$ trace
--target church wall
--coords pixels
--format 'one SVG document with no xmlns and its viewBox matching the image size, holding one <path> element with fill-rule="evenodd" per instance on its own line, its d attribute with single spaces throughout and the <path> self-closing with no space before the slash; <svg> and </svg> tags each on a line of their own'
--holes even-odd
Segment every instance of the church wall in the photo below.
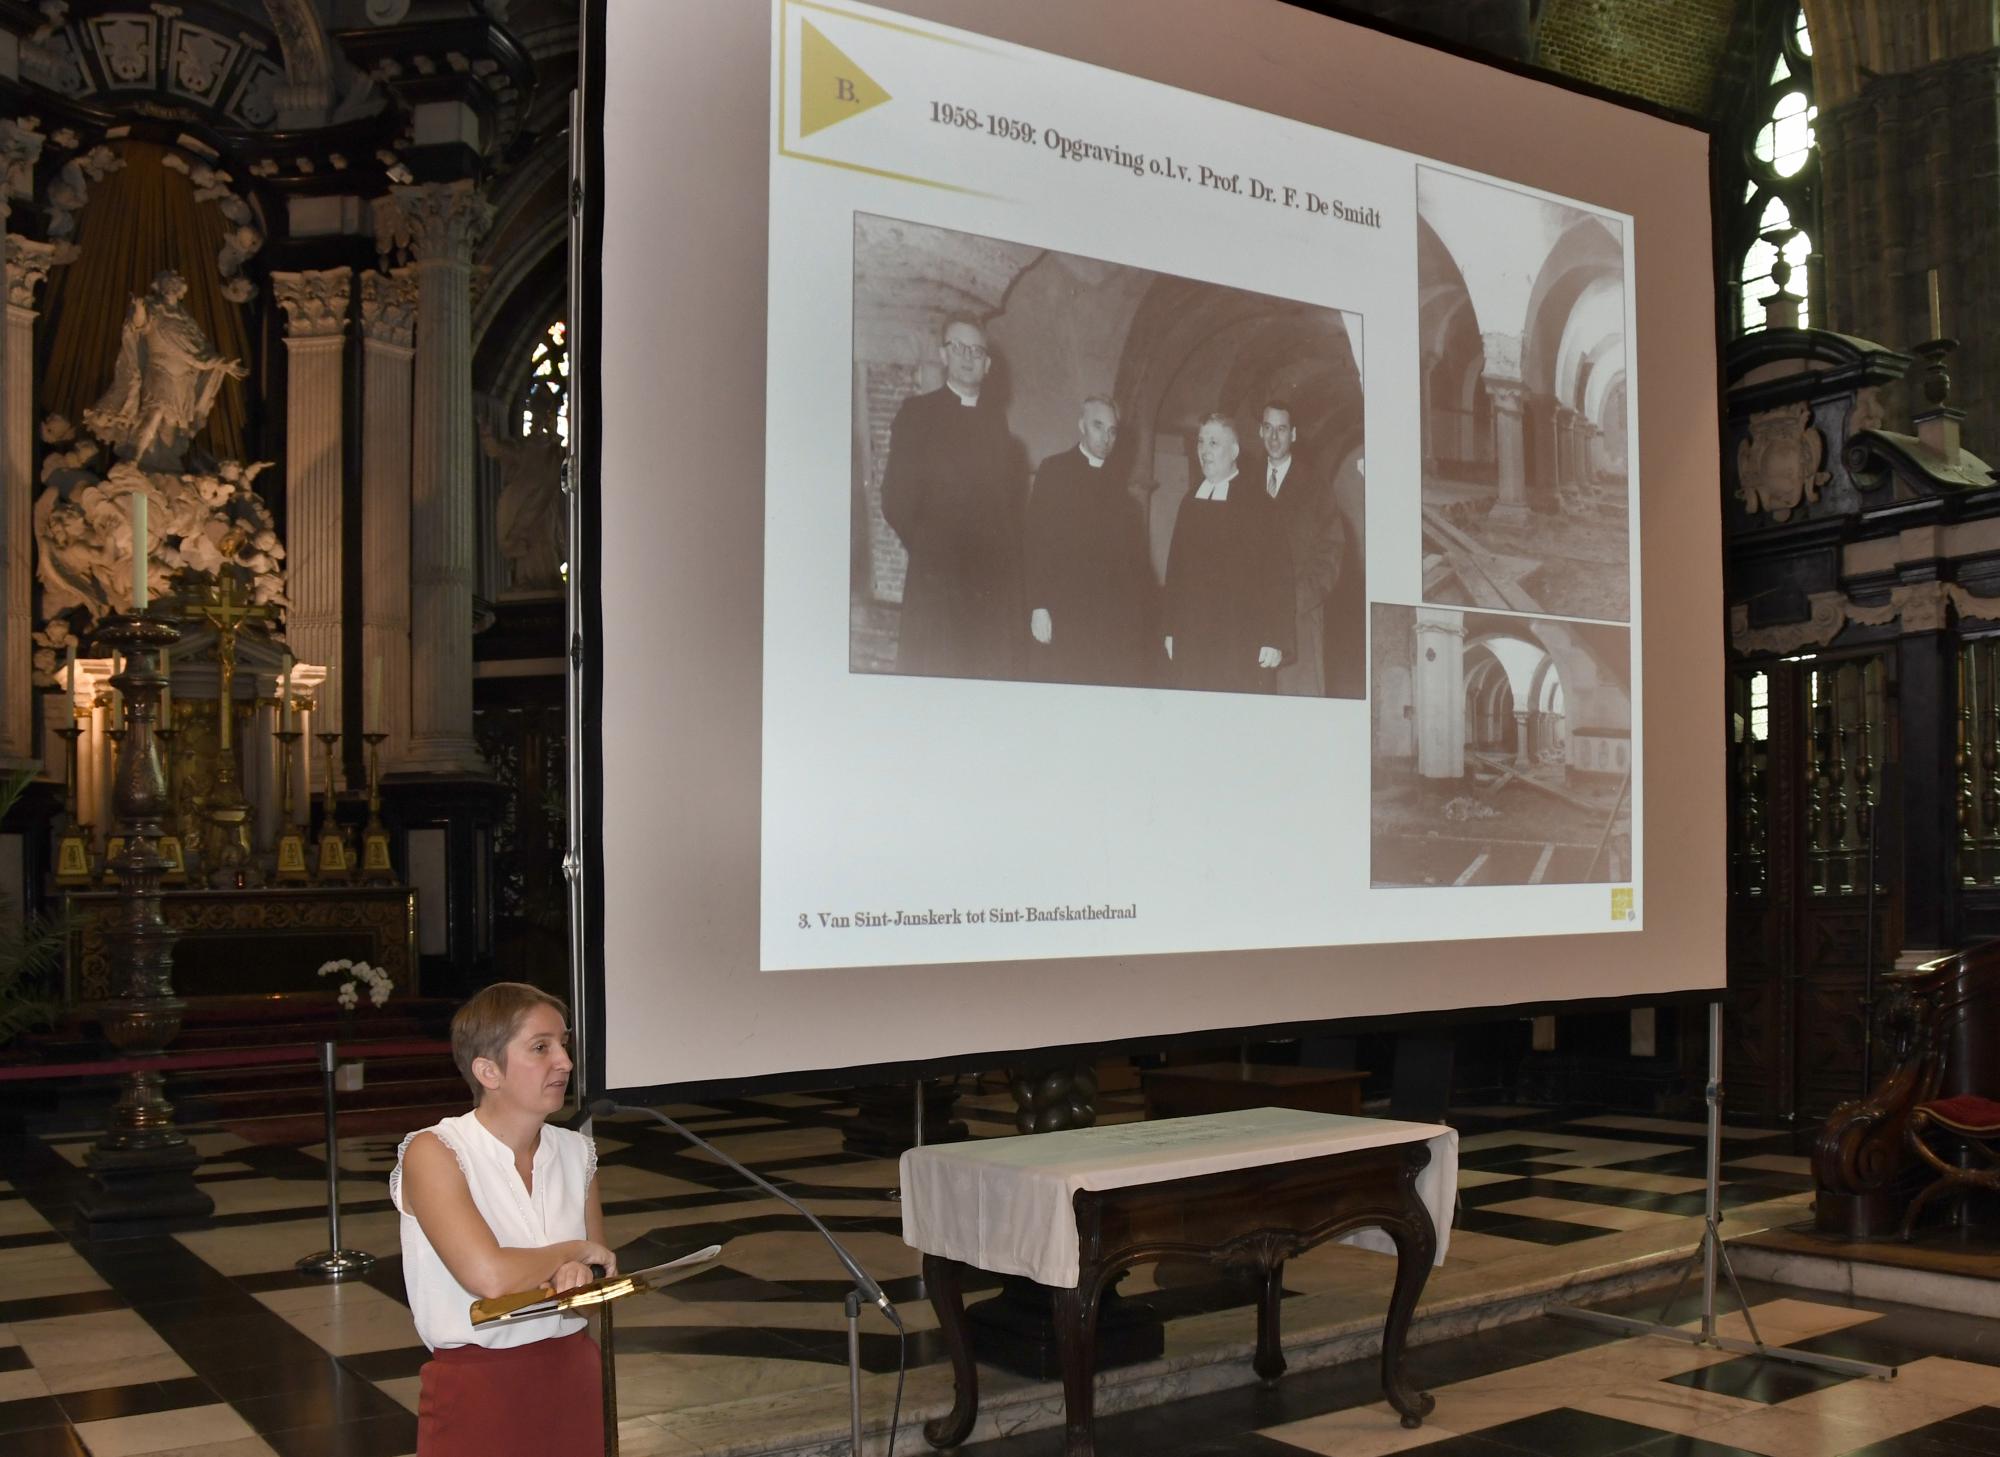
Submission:
<svg viewBox="0 0 2000 1457">
<path fill-rule="evenodd" d="M 1677 0 L 1669 6 L 1654 0 L 1548 0 L 1538 30 L 1538 62 L 1568 76 L 1694 114 L 1705 113 L 1710 104 L 1738 0 Z"/>
</svg>

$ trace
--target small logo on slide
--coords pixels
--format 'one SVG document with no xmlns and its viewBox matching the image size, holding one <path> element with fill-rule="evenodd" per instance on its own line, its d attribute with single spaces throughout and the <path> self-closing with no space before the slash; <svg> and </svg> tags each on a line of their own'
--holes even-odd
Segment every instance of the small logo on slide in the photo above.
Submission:
<svg viewBox="0 0 2000 1457">
<path fill-rule="evenodd" d="M 890 100 L 890 95 L 863 70 L 809 22 L 801 21 L 801 89 L 800 138 L 804 137 Z"/>
<path fill-rule="evenodd" d="M 1637 920 L 1634 890 L 1631 886 L 1612 888 L 1610 892 L 1611 904 L 1611 918 L 1614 922 L 1629 923 Z"/>
</svg>

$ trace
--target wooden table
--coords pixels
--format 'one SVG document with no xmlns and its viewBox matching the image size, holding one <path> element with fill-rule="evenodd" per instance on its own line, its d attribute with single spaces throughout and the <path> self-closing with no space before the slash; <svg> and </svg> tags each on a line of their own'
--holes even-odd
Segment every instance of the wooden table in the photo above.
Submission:
<svg viewBox="0 0 2000 1457">
<path fill-rule="evenodd" d="M 1367 1074 L 1362 1071 L 1221 1062 L 1146 1070 L 1142 1077 L 1149 1120 L 1195 1115 L 1253 1107 L 1285 1107 L 1333 1114 L 1358 1115 L 1362 1110 L 1361 1095 Z"/>
<path fill-rule="evenodd" d="M 1287 1369 L 1280 1342 L 1280 1308 L 1284 1262 L 1323 1242 L 1354 1230 L 1379 1227 L 1394 1241 L 1398 1264 L 1384 1329 L 1381 1362 L 1383 1391 L 1407 1428 L 1416 1428 L 1435 1405 L 1431 1395 L 1412 1391 L 1403 1372 L 1404 1345 L 1411 1319 L 1437 1252 L 1437 1233 L 1415 1182 L 1432 1157 L 1427 1143 L 1418 1141 L 1106 1190 L 1079 1189 L 1072 1197 L 1080 1243 L 1079 1278 L 1075 1288 L 1052 1288 L 1065 1395 L 1065 1457 L 1092 1457 L 1096 1319 L 1103 1291 L 1115 1276 L 1133 1265 L 1168 1257 L 1192 1257 L 1254 1270 L 1261 1278 L 1254 1371 L 1269 1384 Z M 978 1408 L 977 1370 L 970 1348 L 963 1304 L 963 1262 L 926 1252 L 922 1270 L 954 1370 L 955 1403 L 948 1415 L 926 1424 L 925 1436 L 935 1448 L 955 1447 L 971 1434 Z"/>
</svg>

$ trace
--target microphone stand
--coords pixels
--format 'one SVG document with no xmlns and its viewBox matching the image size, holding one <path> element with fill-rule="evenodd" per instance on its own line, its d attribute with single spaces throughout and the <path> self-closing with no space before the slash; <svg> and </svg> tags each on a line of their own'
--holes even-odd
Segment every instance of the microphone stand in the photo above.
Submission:
<svg viewBox="0 0 2000 1457">
<path fill-rule="evenodd" d="M 592 1120 L 614 1114 L 636 1114 L 654 1120 L 713 1157 L 798 1213 L 821 1235 L 854 1284 L 843 1300 L 847 1328 L 850 1404 L 851 1450 L 853 1457 L 862 1457 L 859 1312 L 864 1299 L 881 1310 L 900 1334 L 905 1330 L 899 1314 L 880 1286 L 805 1205 L 673 1119 L 655 1109 L 619 1104 L 609 1099 L 597 1099 L 588 1106 Z M 895 1432 L 892 1420 L 889 1450 L 893 1454 Z"/>
</svg>

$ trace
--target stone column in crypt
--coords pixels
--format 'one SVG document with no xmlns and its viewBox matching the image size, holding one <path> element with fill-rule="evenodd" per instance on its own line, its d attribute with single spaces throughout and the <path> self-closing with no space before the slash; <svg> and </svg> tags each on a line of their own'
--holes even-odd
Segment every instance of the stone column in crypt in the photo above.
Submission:
<svg viewBox="0 0 2000 1457">
<path fill-rule="evenodd" d="M 340 728 L 344 678 L 342 659 L 343 506 L 343 383 L 352 271 L 346 268 L 271 274 L 272 294 L 286 313 L 287 387 L 286 416 L 286 506 L 288 612 L 285 633 L 292 652 L 301 661 L 326 666 L 327 677 L 321 700 L 328 708 L 329 727 Z"/>
<path fill-rule="evenodd" d="M 406 268 L 385 274 L 367 270 L 361 277 L 361 324 L 363 343 L 362 541 L 363 551 L 362 652 L 366 664 L 380 662 L 381 698 L 366 729 L 387 733 L 380 758 L 385 772 L 401 771 L 409 754 L 411 726 L 411 575 L 412 363 L 418 288 Z"/>
<path fill-rule="evenodd" d="M 475 467 L 472 410 L 470 291 L 472 248 L 492 219 L 492 208 L 469 180 L 396 188 L 376 205 L 377 232 L 384 250 L 408 250 L 416 289 L 416 309 L 410 495 L 410 746 L 399 767 L 405 771 L 440 776 L 486 776 L 489 772 L 474 737 L 472 682 L 473 593 L 475 566 Z"/>
</svg>

